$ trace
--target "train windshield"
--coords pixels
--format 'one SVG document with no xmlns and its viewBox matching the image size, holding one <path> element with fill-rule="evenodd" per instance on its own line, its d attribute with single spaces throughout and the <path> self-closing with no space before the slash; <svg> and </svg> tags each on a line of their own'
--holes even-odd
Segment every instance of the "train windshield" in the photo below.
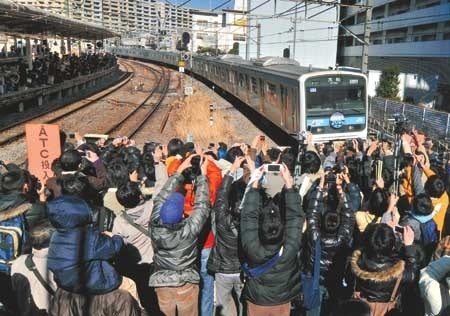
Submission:
<svg viewBox="0 0 450 316">
<path fill-rule="evenodd" d="M 313 77 L 306 80 L 305 85 L 305 93 L 307 124 L 312 127 L 314 133 L 327 133 L 364 130 L 366 123 L 366 92 L 365 79 L 361 77 L 348 75 L 326 75 L 328 76 Z"/>
</svg>

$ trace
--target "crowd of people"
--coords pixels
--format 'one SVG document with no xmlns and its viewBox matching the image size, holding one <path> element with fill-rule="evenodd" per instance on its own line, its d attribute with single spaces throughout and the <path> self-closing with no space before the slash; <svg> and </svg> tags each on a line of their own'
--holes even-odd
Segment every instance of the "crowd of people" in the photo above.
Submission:
<svg viewBox="0 0 450 316">
<path fill-rule="evenodd" d="M 107 53 L 84 53 L 79 56 L 74 54 L 70 55 L 63 55 L 62 57 L 57 53 L 48 52 L 44 55 L 36 55 L 33 60 L 32 69 L 28 69 L 28 65 L 24 57 L 16 63 L 0 65 L 0 95 L 6 94 L 10 92 L 21 91 L 28 89 L 61 83 L 65 81 L 73 79 L 79 76 L 93 73 L 103 69 L 107 69 L 116 65 L 116 59 L 114 55 Z"/>
<path fill-rule="evenodd" d="M 61 156 L 52 163 L 54 176 L 41 183 L 29 172 L 13 164 L 4 164 L 0 180 L 0 299 L 4 315 L 265 315 L 319 315 L 342 316 L 405 315 L 450 315 L 450 247 L 448 205 L 450 163 L 439 159 L 431 140 L 419 132 L 403 129 L 397 143 L 387 138 L 364 140 L 358 139 L 314 145 L 310 134 L 300 148 L 269 147 L 264 136 L 256 136 L 251 144 L 211 143 L 206 147 L 176 138 L 165 144 L 147 142 L 141 150 L 129 138 L 86 140 L 76 133 L 76 143 L 66 142 L 65 134 L 61 132 Z"/>
</svg>

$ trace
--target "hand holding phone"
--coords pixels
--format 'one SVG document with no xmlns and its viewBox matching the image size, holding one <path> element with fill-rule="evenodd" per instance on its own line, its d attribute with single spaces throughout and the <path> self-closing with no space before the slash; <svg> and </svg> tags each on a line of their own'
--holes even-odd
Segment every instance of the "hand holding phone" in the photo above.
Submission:
<svg viewBox="0 0 450 316">
<path fill-rule="evenodd" d="M 279 173 L 281 171 L 282 165 L 278 164 L 265 164 L 264 167 L 264 172 L 269 173 Z"/>
</svg>

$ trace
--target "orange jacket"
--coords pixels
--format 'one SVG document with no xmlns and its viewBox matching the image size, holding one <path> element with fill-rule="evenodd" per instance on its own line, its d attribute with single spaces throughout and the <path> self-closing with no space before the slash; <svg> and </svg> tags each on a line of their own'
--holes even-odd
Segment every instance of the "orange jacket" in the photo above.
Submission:
<svg viewBox="0 0 450 316">
<path fill-rule="evenodd" d="M 445 192 L 438 198 L 431 198 L 433 207 L 435 214 L 433 218 L 436 223 L 437 227 L 441 235 L 443 230 L 445 219 L 446 214 L 449 203 L 449 198 L 447 192 L 443 191 Z M 428 178 L 436 174 L 429 168 L 425 167 L 423 169 L 424 173 L 427 177 Z"/>
<path fill-rule="evenodd" d="M 216 198 L 218 189 L 219 189 L 222 179 L 221 169 L 217 167 L 213 162 L 209 162 L 207 168 L 207 175 L 209 187 L 210 197 L 210 201 L 211 205 L 214 205 Z M 185 187 L 186 193 L 184 203 L 184 213 L 189 216 L 192 211 L 195 200 L 195 194 L 192 189 L 192 184 L 186 184 Z M 212 248 L 214 244 L 214 236 L 211 230 L 202 248 Z"/>
</svg>

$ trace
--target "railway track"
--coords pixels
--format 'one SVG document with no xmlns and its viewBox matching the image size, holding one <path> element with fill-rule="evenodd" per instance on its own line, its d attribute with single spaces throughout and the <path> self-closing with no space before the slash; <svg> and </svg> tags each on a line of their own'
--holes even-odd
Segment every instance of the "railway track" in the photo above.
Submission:
<svg viewBox="0 0 450 316">
<path fill-rule="evenodd" d="M 62 106 L 55 108 L 49 110 L 15 122 L 7 126 L 2 127 L 0 130 L 0 146 L 6 145 L 19 139 L 25 136 L 25 124 L 38 122 L 44 124 L 50 124 L 58 121 L 95 103 L 109 96 L 123 87 L 134 77 L 135 71 L 134 67 L 128 62 L 121 60 L 120 63 L 126 68 L 127 72 L 123 75 L 122 79 L 119 83 L 108 89 L 101 92 L 91 99 L 86 99 L 76 102 L 71 105 Z"/>
<path fill-rule="evenodd" d="M 139 132 L 146 123 L 158 109 L 162 103 L 168 91 L 170 83 L 170 71 L 164 68 L 159 68 L 159 70 L 155 70 L 154 68 L 144 64 L 143 66 L 154 72 L 159 73 L 160 77 L 157 83 L 153 88 L 148 96 L 134 109 L 130 112 L 121 120 L 104 133 L 108 135 L 114 134 L 121 135 L 125 135 L 131 138 Z M 148 101 L 156 94 L 159 94 L 156 102 L 150 105 Z M 148 110 L 149 105 L 152 109 Z"/>
</svg>

